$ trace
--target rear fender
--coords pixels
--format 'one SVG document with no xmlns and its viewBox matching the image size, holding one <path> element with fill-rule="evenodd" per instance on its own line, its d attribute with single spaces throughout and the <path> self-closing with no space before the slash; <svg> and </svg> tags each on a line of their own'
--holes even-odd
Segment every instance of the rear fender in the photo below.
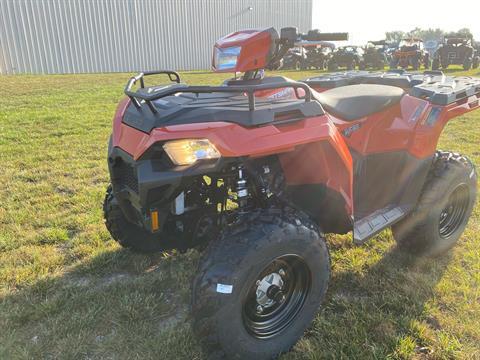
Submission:
<svg viewBox="0 0 480 360">
<path fill-rule="evenodd" d="M 480 92 L 472 96 L 460 100 L 447 106 L 431 105 L 429 106 L 430 108 L 419 122 L 415 131 L 415 135 L 410 148 L 410 152 L 417 157 L 422 158 L 433 154 L 437 148 L 438 141 L 441 134 L 447 123 L 451 120 L 457 117 L 480 108 Z"/>
</svg>

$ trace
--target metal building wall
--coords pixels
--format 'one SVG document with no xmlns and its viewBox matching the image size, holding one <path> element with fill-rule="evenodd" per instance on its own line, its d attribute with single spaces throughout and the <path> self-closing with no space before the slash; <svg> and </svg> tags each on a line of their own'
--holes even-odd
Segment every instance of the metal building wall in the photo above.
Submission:
<svg viewBox="0 0 480 360">
<path fill-rule="evenodd" d="M 310 30 L 312 21 L 312 0 L 0 0 L 0 74 L 25 73 L 49 73 L 121 72 L 167 68 L 188 70 L 209 68 L 214 40 L 237 29 L 273 26 L 278 29 L 285 26 L 296 26 L 302 31 Z"/>
</svg>

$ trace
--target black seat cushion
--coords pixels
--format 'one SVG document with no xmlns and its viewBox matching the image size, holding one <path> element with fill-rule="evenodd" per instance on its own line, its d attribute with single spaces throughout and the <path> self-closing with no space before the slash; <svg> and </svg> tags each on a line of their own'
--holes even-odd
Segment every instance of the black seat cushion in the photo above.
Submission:
<svg viewBox="0 0 480 360">
<path fill-rule="evenodd" d="M 370 84 L 353 85 L 343 86 L 325 91 L 321 93 L 316 93 L 315 96 L 327 112 L 343 120 L 350 121 L 358 119 L 380 111 L 399 102 L 405 93 L 403 89 L 393 86 Z"/>
</svg>

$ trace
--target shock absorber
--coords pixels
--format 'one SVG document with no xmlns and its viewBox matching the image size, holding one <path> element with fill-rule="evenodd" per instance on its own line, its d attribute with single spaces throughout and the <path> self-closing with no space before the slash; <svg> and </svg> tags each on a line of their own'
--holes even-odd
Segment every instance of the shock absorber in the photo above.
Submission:
<svg viewBox="0 0 480 360">
<path fill-rule="evenodd" d="M 239 208 L 242 209 L 246 207 L 248 198 L 248 187 L 246 173 L 245 173 L 243 165 L 239 165 L 238 168 L 238 178 L 236 184 L 236 188 L 238 203 Z"/>
</svg>

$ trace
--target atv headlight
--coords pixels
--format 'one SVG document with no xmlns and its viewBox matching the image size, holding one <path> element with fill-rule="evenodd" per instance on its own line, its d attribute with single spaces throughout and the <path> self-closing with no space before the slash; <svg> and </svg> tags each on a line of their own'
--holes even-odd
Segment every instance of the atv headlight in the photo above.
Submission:
<svg viewBox="0 0 480 360">
<path fill-rule="evenodd" d="M 236 47 L 220 48 L 215 48 L 214 62 L 214 66 L 216 70 L 234 70 L 237 64 L 237 61 L 241 51 L 241 46 L 234 46 Z"/>
<path fill-rule="evenodd" d="M 166 152 L 174 164 L 179 165 L 190 165 L 199 160 L 206 159 L 215 159 L 220 158 L 220 154 L 213 144 L 208 139 L 184 139 L 180 140 L 175 140 L 164 143 L 163 148 Z"/>
</svg>

